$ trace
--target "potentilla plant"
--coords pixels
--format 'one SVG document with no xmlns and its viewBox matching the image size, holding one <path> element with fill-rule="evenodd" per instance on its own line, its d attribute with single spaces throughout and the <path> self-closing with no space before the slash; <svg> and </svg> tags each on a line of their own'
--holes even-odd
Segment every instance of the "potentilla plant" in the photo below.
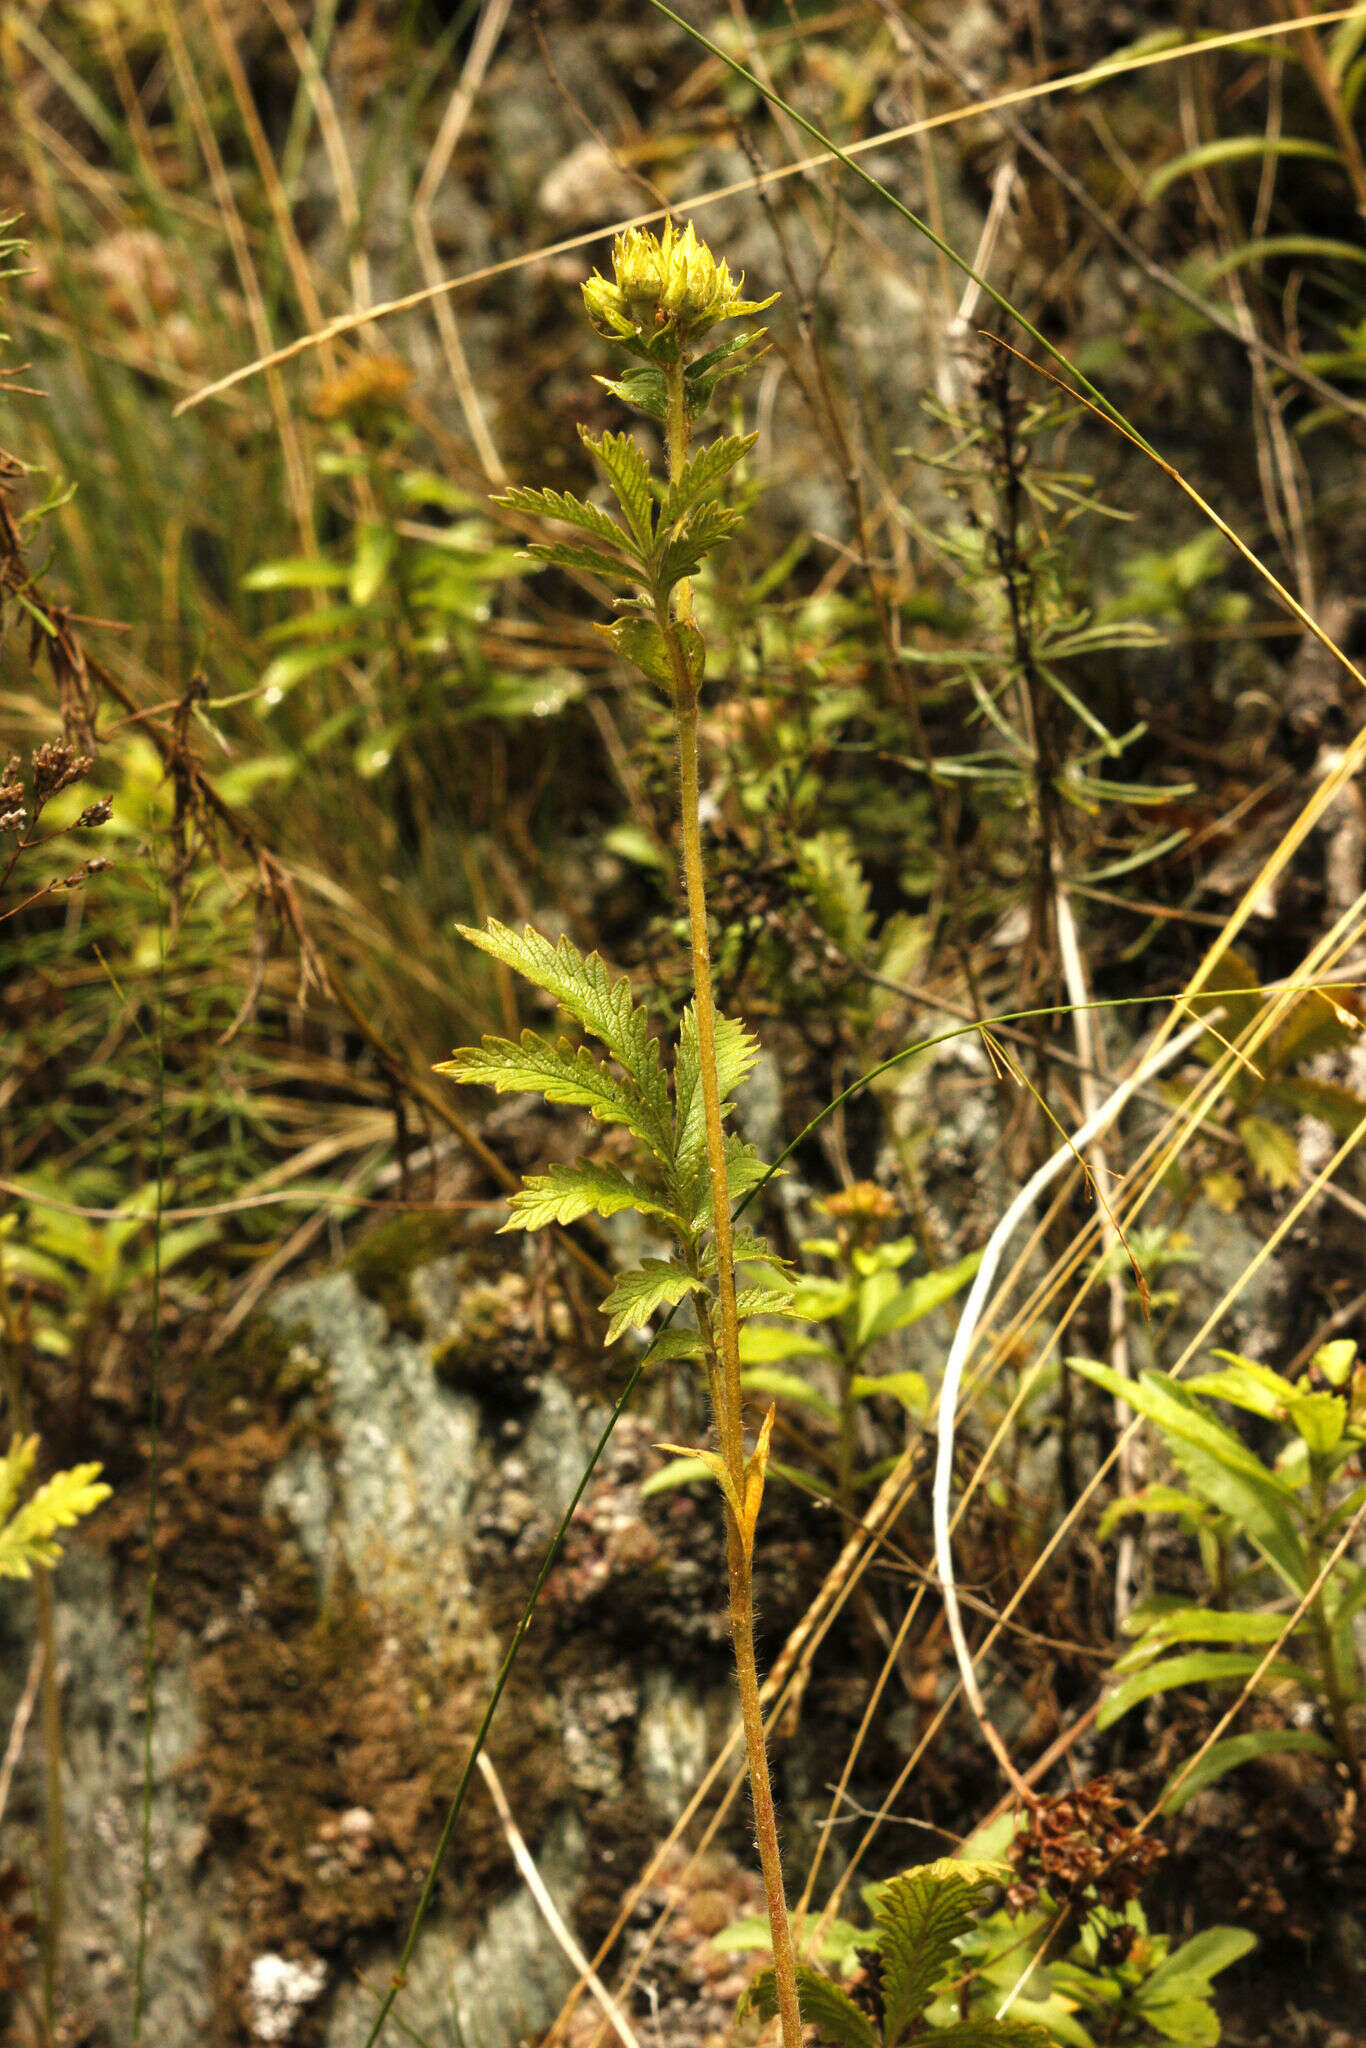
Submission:
<svg viewBox="0 0 1366 2048">
<path fill-rule="evenodd" d="M 755 435 L 722 435 L 693 451 L 693 439 L 720 382 L 756 362 L 764 330 L 750 329 L 701 351 L 697 345 L 720 324 L 757 315 L 775 301 L 751 302 L 694 232 L 668 224 L 660 237 L 632 230 L 614 242 L 612 279 L 595 274 L 583 291 L 594 329 L 635 359 L 607 388 L 664 428 L 667 472 L 659 477 L 629 434 L 581 435 L 617 502 L 619 517 L 562 491 L 519 487 L 500 501 L 521 514 L 574 528 L 574 540 L 536 542 L 534 557 L 624 586 L 615 621 L 600 628 L 620 656 L 671 702 L 678 740 L 681 836 L 695 988 L 668 1065 L 625 979 L 613 980 L 599 957 L 526 930 L 520 936 L 496 922 L 468 938 L 548 992 L 610 1056 L 525 1031 L 519 1045 L 496 1037 L 457 1053 L 440 1069 L 462 1082 L 539 1093 L 626 1129 L 636 1142 L 633 1168 L 582 1160 L 529 1178 L 512 1202 L 509 1230 L 636 1210 L 673 1241 L 673 1257 L 651 1257 L 620 1277 L 604 1303 L 609 1343 L 668 1309 L 690 1308 L 691 1323 L 667 1329 L 651 1348 L 655 1357 L 693 1356 L 706 1368 L 717 1445 L 694 1452 L 720 1487 L 726 1521 L 730 1617 L 752 1794 L 774 1955 L 774 1999 L 785 2048 L 802 2048 L 797 1973 L 786 1907 L 754 1645 L 752 1564 L 773 1422 L 772 1407 L 747 1451 L 740 1355 L 740 1325 L 756 1315 L 791 1311 L 795 1284 L 762 1238 L 732 1226 L 732 1207 L 767 1171 L 754 1150 L 725 1128 L 731 1096 L 753 1067 L 758 1045 L 741 1023 L 718 1014 L 714 1006 L 699 815 L 698 711 L 706 649 L 695 619 L 690 579 L 742 516 L 724 501 L 725 482 L 753 445 Z"/>
</svg>

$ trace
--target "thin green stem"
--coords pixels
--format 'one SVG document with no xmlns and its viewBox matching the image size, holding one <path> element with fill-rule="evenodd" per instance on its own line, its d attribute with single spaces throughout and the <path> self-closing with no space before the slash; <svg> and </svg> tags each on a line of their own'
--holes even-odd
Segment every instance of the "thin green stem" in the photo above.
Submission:
<svg viewBox="0 0 1366 2048">
<path fill-rule="evenodd" d="M 1325 1608 L 1325 1587 L 1320 1587 L 1310 1603 L 1309 1616 L 1318 1652 L 1325 1701 L 1340 1756 L 1348 1770 L 1354 1787 L 1363 1788 L 1362 1763 L 1352 1728 L 1348 1705 L 1349 1693 L 1340 1670 L 1331 1622 Z M 1316 1584 L 1322 1572 L 1324 1547 L 1321 1532 L 1328 1513 L 1328 1487 L 1323 1471 L 1314 1470 L 1311 1458 L 1311 1502 L 1312 1524 L 1307 1545 L 1306 1577 L 1308 1585 Z"/>
<path fill-rule="evenodd" d="M 149 1405 L 148 1560 L 144 1616 L 144 1708 L 137 1933 L 131 2042 L 135 2048 L 141 2040 L 146 2006 L 146 1971 L 149 1943 L 152 1878 L 152 1816 L 154 1787 L 155 1695 L 155 1635 L 160 1464 L 162 1214 L 165 1203 L 165 1027 L 166 981 L 165 926 L 160 878 L 154 851 L 151 866 L 157 905 L 158 955 L 158 1014 L 156 1048 L 156 1185 L 153 1254 Z"/>
</svg>

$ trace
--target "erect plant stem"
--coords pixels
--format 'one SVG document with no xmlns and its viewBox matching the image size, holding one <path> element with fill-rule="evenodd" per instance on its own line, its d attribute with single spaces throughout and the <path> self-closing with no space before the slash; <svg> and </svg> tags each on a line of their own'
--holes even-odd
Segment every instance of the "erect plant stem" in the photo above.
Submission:
<svg viewBox="0 0 1366 2048">
<path fill-rule="evenodd" d="M 668 647 L 673 674 L 679 757 L 684 876 L 689 914 L 700 1074 L 713 1209 L 719 1309 L 719 1371 L 712 1377 L 720 1451 L 738 1499 L 745 1496 L 743 1413 L 733 1243 L 715 1041 L 715 1018 L 700 829 L 698 753 L 698 689 L 670 612 L 661 606 L 656 619 Z M 786 1902 L 754 1644 L 751 1559 L 733 1510 L 725 1505 L 730 1619 L 757 1837 L 771 1932 L 783 2048 L 802 2048 L 795 1956 Z M 671 480 L 679 474 L 686 459 L 689 434 L 682 362 L 666 369 L 668 466 Z M 692 590 L 685 579 L 675 590 L 676 619 L 691 624 Z"/>
</svg>

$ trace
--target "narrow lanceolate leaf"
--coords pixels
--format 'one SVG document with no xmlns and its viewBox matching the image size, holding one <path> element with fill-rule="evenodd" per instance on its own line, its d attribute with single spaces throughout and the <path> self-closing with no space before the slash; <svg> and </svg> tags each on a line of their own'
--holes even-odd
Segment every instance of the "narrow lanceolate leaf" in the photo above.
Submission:
<svg viewBox="0 0 1366 2048">
<path fill-rule="evenodd" d="M 1168 1376 L 1145 1372 L 1138 1381 L 1125 1380 L 1104 1364 L 1076 1359 L 1068 1363 L 1118 1399 L 1126 1399 L 1161 1430 L 1171 1452 L 1198 1493 L 1237 1524 L 1293 1591 L 1302 1592 L 1307 1582 L 1307 1560 L 1297 1521 L 1297 1504 L 1294 1494 L 1237 1436 L 1211 1416 L 1204 1404 Z"/>
<path fill-rule="evenodd" d="M 494 499 L 494 503 L 534 517 L 553 519 L 575 527 L 638 561 L 642 559 L 637 541 L 600 508 L 568 493 L 552 489 L 518 487 Z"/>
<path fill-rule="evenodd" d="M 1333 1744 L 1326 1738 L 1307 1730 L 1289 1729 L 1265 1729 L 1252 1731 L 1214 1743 L 1186 1774 L 1174 1773 L 1159 1803 L 1165 1813 L 1177 1813 L 1198 1793 L 1227 1773 L 1247 1763 L 1269 1755 L 1302 1754 L 1329 1760 L 1336 1754 Z"/>
<path fill-rule="evenodd" d="M 651 1317 L 662 1308 L 674 1306 L 689 1294 L 703 1292 L 703 1282 L 673 1262 L 652 1258 L 644 1261 L 642 1267 L 622 1275 L 600 1308 L 611 1318 L 605 1341 L 610 1345 L 628 1329 L 644 1327 Z"/>
<path fill-rule="evenodd" d="M 881 1959 L 885 2048 L 895 2048 L 921 2016 L 941 1979 L 959 1961 L 955 1943 L 972 1928 L 976 1909 L 987 1886 L 964 1876 L 946 1859 L 891 1880 L 879 1893 L 875 1918 Z"/>
<path fill-rule="evenodd" d="M 587 1108 L 597 1121 L 624 1125 L 653 1150 L 660 1136 L 656 1108 L 646 1103 L 632 1083 L 622 1081 L 584 1046 L 573 1050 L 563 1039 L 557 1048 L 529 1029 L 523 1033 L 520 1046 L 499 1038 L 486 1036 L 481 1047 L 460 1049 L 434 1069 L 463 1084 L 492 1086 L 496 1091 L 540 1093 L 547 1101 Z"/>
<path fill-rule="evenodd" d="M 878 2037 L 870 2019 L 838 1984 L 807 1966 L 797 1966 L 798 1993 L 802 2019 L 816 2028 L 820 2037 L 842 2048 L 878 2048 Z M 775 1972 L 771 1967 L 762 1972 L 742 1995 L 737 2008 L 737 2017 L 770 2021 L 779 2013 Z"/>
<path fill-rule="evenodd" d="M 644 1140 L 662 1157 L 672 1150 L 672 1120 L 659 1048 L 646 1011 L 634 1003 L 629 982 L 623 977 L 613 978 L 598 954 L 582 955 L 566 937 L 555 943 L 528 927 L 520 935 L 493 919 L 482 931 L 459 926 L 463 936 L 546 991 L 608 1049 L 636 1086 L 653 1133 Z"/>
<path fill-rule="evenodd" d="M 554 1166 L 548 1174 L 529 1176 L 522 1189 L 510 1199 L 510 1217 L 503 1230 L 535 1230 L 551 1223 L 568 1224 L 591 1212 L 606 1218 L 626 1210 L 678 1220 L 666 1208 L 614 1165 L 579 1162 Z"/>
<path fill-rule="evenodd" d="M 1184 1686 L 1225 1683 L 1248 1678 L 1261 1667 L 1263 1656 L 1255 1652 L 1202 1651 L 1167 1658 L 1130 1676 L 1102 1701 L 1096 1720 L 1096 1728 L 1103 1731 L 1144 1699 Z M 1262 1682 L 1289 1681 L 1303 1688 L 1309 1683 L 1309 1675 L 1302 1667 L 1283 1659 L 1273 1660 L 1262 1675 Z"/>
<path fill-rule="evenodd" d="M 631 435 L 606 433 L 598 440 L 581 427 L 580 437 L 606 475 L 642 552 L 647 556 L 652 553 L 654 544 L 654 503 L 648 460 Z"/>
<path fill-rule="evenodd" d="M 1054 2038 L 1046 2026 L 1028 2020 L 982 2017 L 956 2023 L 933 2032 L 927 2039 L 933 2044 L 948 2044 L 948 2048 L 1053 2048 Z M 1194 2048 L 1194 2044 L 1188 2043 L 1186 2048 Z"/>
<path fill-rule="evenodd" d="M 758 439 L 757 433 L 734 436 L 724 436 L 701 450 L 688 461 L 678 478 L 669 485 L 664 495 L 659 516 L 660 531 L 666 532 L 697 503 L 711 494 L 724 476 L 748 453 Z"/>
</svg>

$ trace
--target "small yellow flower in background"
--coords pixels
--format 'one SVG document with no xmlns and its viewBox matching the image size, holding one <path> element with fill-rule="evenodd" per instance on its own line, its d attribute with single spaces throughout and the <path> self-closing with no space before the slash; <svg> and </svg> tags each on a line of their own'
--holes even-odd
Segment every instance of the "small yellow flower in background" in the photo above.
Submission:
<svg viewBox="0 0 1366 2048">
<path fill-rule="evenodd" d="M 328 422 L 351 417 L 358 413 L 399 403 L 413 381 L 413 371 L 406 363 L 391 355 L 363 355 L 341 372 L 319 383 L 311 393 L 310 408 L 317 419 Z"/>
<path fill-rule="evenodd" d="M 684 346 L 723 320 L 749 317 L 774 304 L 777 294 L 761 302 L 746 302 L 740 295 L 744 276 L 734 281 L 724 260 L 718 262 L 706 244 L 698 240 L 691 221 L 681 233 L 670 220 L 659 239 L 646 230 L 631 229 L 616 237 L 613 249 L 613 281 L 596 273 L 582 288 L 589 317 L 597 331 L 653 361 L 677 360 Z"/>
</svg>

